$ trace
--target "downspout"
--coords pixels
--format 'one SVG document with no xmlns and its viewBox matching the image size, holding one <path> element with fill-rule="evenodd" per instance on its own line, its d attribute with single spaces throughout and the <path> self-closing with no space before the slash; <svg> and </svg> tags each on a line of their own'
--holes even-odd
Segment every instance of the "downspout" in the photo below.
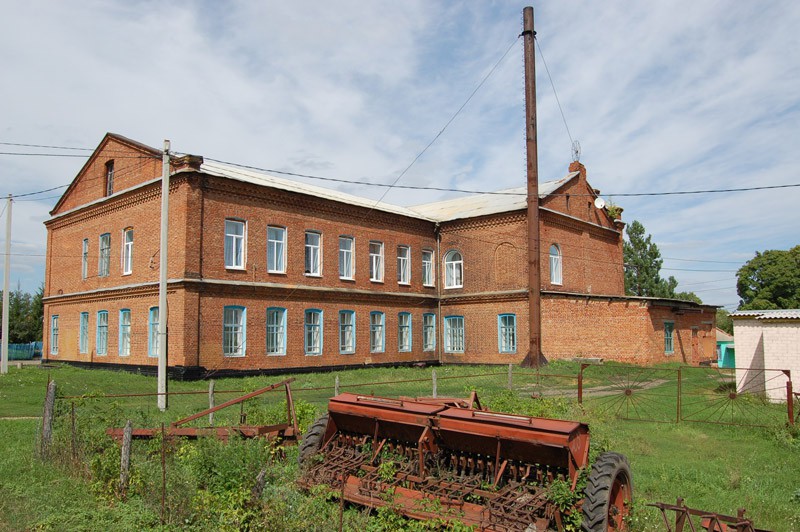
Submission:
<svg viewBox="0 0 800 532">
<path fill-rule="evenodd" d="M 443 323 L 441 299 L 441 278 L 440 281 L 436 282 L 437 296 L 437 317 L 436 322 L 438 322 L 436 328 L 436 353 L 439 363 L 442 364 L 442 345 L 443 339 L 442 335 Z M 436 222 L 435 226 L 436 244 L 436 256 L 434 264 L 440 264 L 440 244 L 441 240 L 440 229 L 440 223 Z M 440 273 L 436 272 L 436 276 L 438 277 Z"/>
</svg>

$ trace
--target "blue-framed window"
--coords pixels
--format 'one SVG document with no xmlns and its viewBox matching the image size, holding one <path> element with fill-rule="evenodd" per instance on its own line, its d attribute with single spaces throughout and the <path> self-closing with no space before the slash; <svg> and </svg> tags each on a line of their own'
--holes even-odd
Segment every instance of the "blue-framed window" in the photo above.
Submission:
<svg viewBox="0 0 800 532">
<path fill-rule="evenodd" d="M 401 352 L 407 352 L 412 350 L 412 321 L 411 314 L 407 312 L 402 312 L 398 314 L 398 350 Z"/>
<path fill-rule="evenodd" d="M 464 320 L 463 316 L 446 316 L 444 322 L 444 351 L 450 353 L 463 353 L 465 349 L 465 337 Z"/>
<path fill-rule="evenodd" d="M 500 314 L 498 317 L 498 348 L 500 353 L 516 353 L 517 349 L 517 333 L 516 318 L 515 314 Z"/>
<path fill-rule="evenodd" d="M 317 356 L 322 354 L 323 340 L 323 314 L 322 310 L 316 309 L 307 309 L 305 312 L 304 322 L 305 348 L 305 354 Z"/>
<path fill-rule="evenodd" d="M 79 331 L 79 353 L 84 354 L 88 353 L 89 329 L 89 312 L 80 312 Z"/>
<path fill-rule="evenodd" d="M 159 326 L 159 307 L 152 307 L 149 309 L 148 328 L 148 357 L 158 357 L 159 345 L 159 336 L 158 332 Z"/>
<path fill-rule="evenodd" d="M 59 315 L 52 315 L 51 318 L 50 343 L 50 354 L 58 354 L 59 328 Z"/>
<path fill-rule="evenodd" d="M 351 310 L 343 310 L 339 312 L 339 345 L 340 353 L 345 354 L 351 354 L 355 352 L 356 345 L 355 326 L 355 312 Z"/>
<path fill-rule="evenodd" d="M 664 321 L 664 350 L 665 354 L 674 354 L 674 322 L 668 321 Z"/>
<path fill-rule="evenodd" d="M 286 355 L 286 308 L 271 307 L 267 309 L 266 320 L 266 351 L 267 355 L 278 356 Z"/>
<path fill-rule="evenodd" d="M 131 313 L 130 309 L 121 309 L 119 313 L 119 335 L 118 352 L 119 356 L 130 356 L 131 327 Z"/>
<path fill-rule="evenodd" d="M 110 269 L 111 233 L 107 233 L 100 235 L 99 240 L 98 277 L 104 277 L 109 276 Z"/>
<path fill-rule="evenodd" d="M 434 351 L 436 346 L 436 330 L 435 326 L 436 322 L 436 316 L 432 313 L 425 313 L 422 318 L 423 318 L 422 336 L 423 348 L 424 351 Z"/>
<path fill-rule="evenodd" d="M 383 312 L 375 311 L 370 313 L 370 352 L 384 352 L 385 348 L 385 316 Z"/>
<path fill-rule="evenodd" d="M 96 355 L 107 355 L 108 349 L 108 312 L 104 310 L 97 312 L 96 346 Z"/>
<path fill-rule="evenodd" d="M 82 279 L 87 279 L 88 275 L 89 248 L 89 239 L 83 239 L 82 246 L 82 267 L 81 265 L 82 273 Z"/>
<path fill-rule="evenodd" d="M 246 350 L 246 308 L 241 306 L 225 306 L 223 310 L 223 356 L 230 357 L 241 357 L 245 356 Z"/>
</svg>

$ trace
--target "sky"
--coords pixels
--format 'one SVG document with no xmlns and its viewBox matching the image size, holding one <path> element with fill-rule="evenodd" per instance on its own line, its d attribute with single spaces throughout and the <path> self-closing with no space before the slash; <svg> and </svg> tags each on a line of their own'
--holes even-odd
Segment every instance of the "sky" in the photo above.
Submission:
<svg viewBox="0 0 800 532">
<path fill-rule="evenodd" d="M 526 175 L 521 2 L 363 1 L 57 1 L 32 1 L 4 2 L 0 28 L 0 195 L 19 195 L 69 184 L 91 152 L 14 146 L 28 144 L 93 149 L 108 131 L 160 148 L 168 138 L 174 151 L 269 169 L 356 181 L 399 185 L 488 191 L 525 185 Z M 662 276 L 674 275 L 681 291 L 694 291 L 706 303 L 736 308 L 735 271 L 758 251 L 798 245 L 800 187 L 708 194 L 632 196 L 628 195 L 800 184 L 795 158 L 800 128 L 800 1 L 729 2 L 702 0 L 533 2 L 540 55 L 536 53 L 539 181 L 563 178 L 573 157 L 572 140 L 578 141 L 589 181 L 607 201 L 624 208 L 623 221 L 640 220 L 664 256 Z M 47 234 L 43 224 L 64 188 L 21 198 L 13 203 L 10 285 L 32 293 L 43 281 Z M 382 200 L 396 205 L 411 205 L 464 196 L 457 192 L 391 189 Z M 315 184 L 378 200 L 386 188 L 311 180 Z M 451 123 L 408 171 L 402 173 L 455 115 Z M 31 155 L 45 153 L 80 157 Z"/>
</svg>

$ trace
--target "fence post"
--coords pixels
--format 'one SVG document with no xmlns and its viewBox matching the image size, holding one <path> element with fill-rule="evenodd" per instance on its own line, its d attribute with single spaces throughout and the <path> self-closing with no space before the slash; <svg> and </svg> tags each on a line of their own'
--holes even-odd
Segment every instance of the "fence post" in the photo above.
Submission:
<svg viewBox="0 0 800 532">
<path fill-rule="evenodd" d="M 794 419 L 794 402 L 793 385 L 791 379 L 786 381 L 787 395 L 787 409 L 789 425 L 792 426 L 795 424 Z"/>
<path fill-rule="evenodd" d="M 577 392 L 578 396 L 578 403 L 582 405 L 583 401 L 583 377 L 584 371 L 588 366 L 588 364 L 582 363 L 580 367 L 578 378 L 578 388 Z"/>
<path fill-rule="evenodd" d="M 52 430 L 56 392 L 56 382 L 53 380 L 48 383 L 46 396 L 44 406 L 42 431 L 41 438 L 40 455 L 42 458 L 46 458 L 48 454 L 50 445 L 52 438 Z"/>
<path fill-rule="evenodd" d="M 166 496 L 166 435 L 164 423 L 162 421 L 161 428 L 161 464 L 162 474 L 161 497 L 161 524 L 165 524 Z"/>
<path fill-rule="evenodd" d="M 677 403 L 676 423 L 680 423 L 681 419 L 681 413 L 682 405 L 681 407 L 682 391 L 682 368 L 678 366 L 677 375 L 677 398 L 676 405 Z"/>
<path fill-rule="evenodd" d="M 130 454 L 132 435 L 132 421 L 128 419 L 124 427 L 121 451 L 121 466 L 119 486 L 119 491 L 121 499 L 124 500 L 126 497 L 129 479 Z"/>
<path fill-rule="evenodd" d="M 334 391 L 334 395 L 337 396 L 340 394 L 340 384 L 339 375 L 335 376 Z"/>
<path fill-rule="evenodd" d="M 215 387 L 215 382 L 212 378 L 209 382 L 209 389 L 208 393 L 209 405 L 209 409 L 213 409 L 215 405 L 215 397 L 214 393 Z M 214 412 L 210 412 L 208 415 L 209 419 L 209 425 L 214 426 Z"/>
<path fill-rule="evenodd" d="M 77 446 L 76 423 L 75 403 L 73 400 L 71 403 L 71 453 L 73 464 L 77 459 Z"/>
<path fill-rule="evenodd" d="M 437 374 L 435 369 L 433 369 L 432 372 L 432 397 L 437 399 L 438 395 L 438 391 Z"/>
<path fill-rule="evenodd" d="M 513 389 L 513 366 L 512 364 L 508 364 L 508 389 L 511 390 Z"/>
</svg>

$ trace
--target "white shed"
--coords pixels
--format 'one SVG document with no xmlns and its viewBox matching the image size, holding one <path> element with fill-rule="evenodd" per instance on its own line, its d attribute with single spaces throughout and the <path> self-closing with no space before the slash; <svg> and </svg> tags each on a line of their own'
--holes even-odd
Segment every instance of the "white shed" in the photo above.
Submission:
<svg viewBox="0 0 800 532">
<path fill-rule="evenodd" d="M 800 384 L 800 309 L 787 309 L 785 310 L 751 310 L 737 311 L 732 314 L 736 347 L 736 370 L 737 392 L 765 394 L 772 401 L 786 402 L 787 398 L 787 383 L 793 375 Z"/>
</svg>

